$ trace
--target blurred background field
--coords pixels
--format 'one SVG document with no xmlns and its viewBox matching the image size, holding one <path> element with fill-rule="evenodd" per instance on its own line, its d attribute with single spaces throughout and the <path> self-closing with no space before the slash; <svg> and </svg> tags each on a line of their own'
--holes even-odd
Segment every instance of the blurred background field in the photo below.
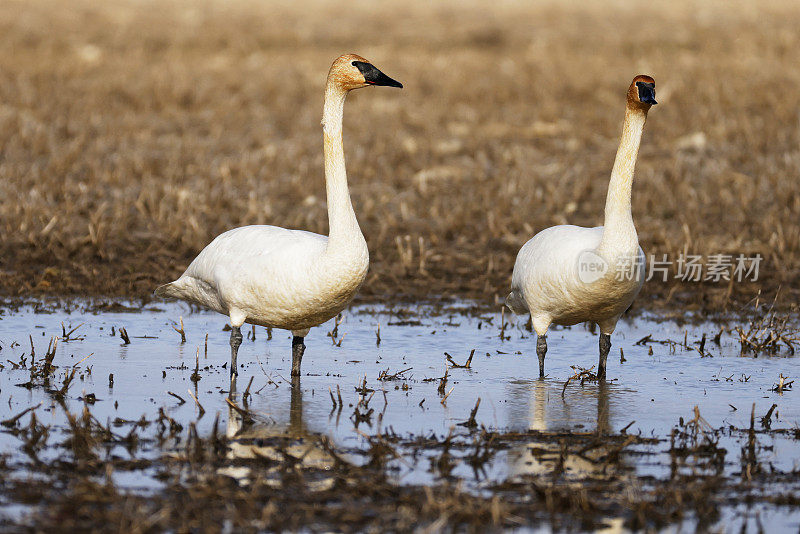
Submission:
<svg viewBox="0 0 800 534">
<path fill-rule="evenodd" d="M 371 252 L 371 269 L 361 297 L 464 296 L 492 301 L 507 294 L 516 251 L 537 231 L 554 224 L 602 225 L 603 204 L 623 118 L 625 91 L 635 73 L 650 73 L 657 81 L 657 100 L 646 127 L 633 193 L 634 215 L 644 251 L 658 255 L 731 253 L 764 256 L 758 283 L 706 284 L 651 281 L 635 306 L 646 309 L 652 301 L 719 310 L 780 290 L 784 302 L 796 301 L 800 284 L 800 32 L 800 4 L 793 1 L 550 2 L 408 1 L 288 2 L 28 0 L 0 2 L 0 287 L 5 295 L 54 294 L 146 297 L 157 284 L 173 279 L 216 234 L 242 224 L 273 224 L 327 233 L 320 123 L 323 86 L 330 62 L 340 53 L 357 52 L 406 85 L 402 91 L 367 89 L 351 94 L 345 114 L 345 148 L 353 201 Z"/>
</svg>

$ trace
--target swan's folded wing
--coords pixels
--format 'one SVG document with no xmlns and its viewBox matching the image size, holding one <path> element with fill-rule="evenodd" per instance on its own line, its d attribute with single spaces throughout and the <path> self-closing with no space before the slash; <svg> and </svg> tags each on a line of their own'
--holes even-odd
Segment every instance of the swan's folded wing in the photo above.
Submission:
<svg viewBox="0 0 800 534">
<path fill-rule="evenodd" d="M 327 237 L 310 232 L 263 225 L 254 225 L 234 229 L 219 235 L 208 245 L 201 252 L 189 266 L 183 276 L 189 276 L 215 285 L 220 273 L 230 273 L 256 269 L 260 267 L 294 263 L 298 265 L 323 252 L 327 242 Z"/>
<path fill-rule="evenodd" d="M 518 254 L 512 276 L 512 291 L 527 301 L 536 293 L 551 293 L 557 295 L 568 286 L 578 283 L 578 262 L 583 252 L 590 251 L 597 247 L 602 236 L 602 227 L 589 228 L 570 225 L 561 225 L 544 229 L 525 243 Z"/>
</svg>

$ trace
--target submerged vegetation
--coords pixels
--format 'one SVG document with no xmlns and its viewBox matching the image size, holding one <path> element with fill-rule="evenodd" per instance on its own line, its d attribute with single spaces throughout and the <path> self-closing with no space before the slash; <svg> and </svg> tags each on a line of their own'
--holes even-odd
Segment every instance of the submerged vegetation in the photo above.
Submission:
<svg viewBox="0 0 800 534">
<path fill-rule="evenodd" d="M 791 308 L 794 313 L 778 313 L 775 309 L 775 302 L 768 306 L 760 306 L 757 300 L 747 327 L 738 326 L 734 328 L 738 335 L 742 352 L 756 355 L 761 354 L 776 354 L 784 350 L 793 356 L 797 347 L 800 343 L 800 330 L 797 324 L 796 317 L 797 305 L 793 304 Z"/>
<path fill-rule="evenodd" d="M 530 331 L 481 306 L 398 308 L 358 307 L 326 324 L 334 343 L 322 334 L 310 337 L 312 358 L 303 376 L 287 380 L 291 361 L 282 335 L 269 336 L 255 328 L 242 344 L 240 382 L 227 372 L 227 338 L 213 313 L 178 314 L 179 305 L 155 306 L 133 315 L 127 307 L 71 303 L 6 309 L 0 328 L 0 484 L 0 529 L 45 531 L 60 529 L 139 532 L 232 530 L 405 531 L 417 529 L 476 531 L 542 525 L 575 532 L 606 527 L 651 530 L 669 526 L 699 530 L 734 525 L 744 530 L 786 526 L 800 499 L 796 455 L 800 442 L 792 385 L 798 366 L 791 354 L 740 354 L 738 333 L 731 327 L 704 346 L 716 323 L 687 328 L 659 321 L 620 324 L 620 360 L 609 368 L 610 380 L 598 380 L 593 369 L 570 364 L 564 352 L 554 351 L 550 377 L 538 381 Z M 571 336 L 594 349 L 595 337 L 578 330 Z M 656 326 L 661 340 L 642 334 Z M 377 344 L 375 324 L 384 324 Z M 125 341 L 118 333 L 131 330 Z"/>
<path fill-rule="evenodd" d="M 321 434 L 299 435 L 255 423 L 247 410 L 238 408 L 229 415 L 240 423 L 234 434 L 223 432 L 217 419 L 209 436 L 199 435 L 193 422 L 178 423 L 160 409 L 158 419 L 98 421 L 87 404 L 79 413 L 70 413 L 62 404 L 68 425 L 57 431 L 42 423 L 34 412 L 5 425 L 27 455 L 0 461 L 4 505 L 36 503 L 37 512 L 23 519 L 0 514 L 0 527 L 9 528 L 24 525 L 35 530 L 66 529 L 137 532 L 172 531 L 210 531 L 226 524 L 238 531 L 284 530 L 405 531 L 416 529 L 466 528 L 471 531 L 548 522 L 556 528 L 589 530 L 616 524 L 639 530 L 690 521 L 701 529 L 718 523 L 723 507 L 738 499 L 753 507 L 763 503 L 791 506 L 800 504 L 797 472 L 769 468 L 760 458 L 764 440 L 777 431 L 728 427 L 712 428 L 695 409 L 694 419 L 675 427 L 669 440 L 622 433 L 529 431 L 500 432 L 479 428 L 423 437 L 379 433 L 364 437 L 363 447 L 340 447 Z M 397 478 L 404 465 L 428 464 L 433 480 L 429 485 L 404 484 Z M 633 465 L 666 460 L 671 467 L 658 477 L 637 476 Z M 116 480 L 120 474 L 151 478 L 152 487 L 142 492 L 119 486 Z M 486 474 L 511 455 L 522 468 L 499 480 Z M 742 453 L 720 447 L 720 436 L 732 438 Z"/>
</svg>

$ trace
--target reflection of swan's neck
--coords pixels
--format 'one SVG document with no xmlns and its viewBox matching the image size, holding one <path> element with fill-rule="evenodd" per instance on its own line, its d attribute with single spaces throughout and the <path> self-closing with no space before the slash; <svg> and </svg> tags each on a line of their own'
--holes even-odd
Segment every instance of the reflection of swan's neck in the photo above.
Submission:
<svg viewBox="0 0 800 534">
<path fill-rule="evenodd" d="M 242 421 L 241 417 L 233 408 L 229 407 L 228 410 L 228 419 L 226 429 L 226 437 L 230 439 L 234 438 L 241 429 L 242 427 Z"/>
<path fill-rule="evenodd" d="M 529 423 L 529 429 L 534 430 L 543 431 L 547 430 L 547 412 L 548 392 L 547 385 L 544 381 L 540 380 L 534 384 L 533 393 L 533 402 L 532 411 Z"/>
</svg>

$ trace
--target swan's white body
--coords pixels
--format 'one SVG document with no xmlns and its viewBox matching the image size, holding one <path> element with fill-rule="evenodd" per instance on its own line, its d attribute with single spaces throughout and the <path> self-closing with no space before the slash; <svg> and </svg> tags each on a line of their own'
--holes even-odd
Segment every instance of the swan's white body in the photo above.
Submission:
<svg viewBox="0 0 800 534">
<path fill-rule="evenodd" d="M 223 314 L 229 315 L 234 326 L 246 323 L 291 330 L 303 338 L 309 328 L 320 324 L 335 316 L 345 308 L 356 293 L 367 273 L 369 258 L 365 240 L 360 233 L 340 253 L 328 254 L 328 237 L 304 231 L 286 229 L 273 226 L 245 226 L 228 231 L 215 238 L 194 260 L 179 279 L 164 287 L 158 294 L 197 303 Z"/>
<path fill-rule="evenodd" d="M 616 258 L 614 254 L 604 257 L 596 251 L 602 240 L 604 227 L 589 228 L 569 225 L 562 225 L 546 229 L 537 234 L 524 245 L 518 254 L 512 277 L 512 290 L 507 300 L 509 307 L 517 314 L 531 313 L 534 330 L 544 336 L 550 324 L 571 325 L 588 321 L 597 323 L 603 333 L 612 333 L 620 316 L 631 304 L 641 289 L 644 279 L 644 268 L 632 270 L 629 277 L 625 271 L 618 279 L 615 269 L 608 269 L 605 275 L 588 284 L 579 272 L 581 263 L 594 261 L 597 265 L 617 266 L 618 259 L 633 260 L 640 266 L 644 266 L 644 253 L 638 243 L 629 243 L 627 252 Z"/>
<path fill-rule="evenodd" d="M 158 296 L 172 297 L 199 304 L 230 316 L 231 326 L 237 328 L 246 323 L 291 330 L 297 338 L 305 337 L 309 328 L 319 325 L 340 313 L 353 298 L 366 277 L 369 260 L 367 245 L 359 227 L 349 196 L 342 141 L 342 122 L 344 102 L 349 90 L 368 85 L 353 62 L 367 62 L 362 57 L 346 54 L 335 61 L 328 76 L 323 116 L 325 171 L 330 236 L 272 226 L 244 226 L 221 234 L 203 249 L 178 280 L 160 287 L 155 291 Z"/>
<path fill-rule="evenodd" d="M 604 334 L 612 334 L 620 316 L 631 304 L 641 289 L 644 279 L 644 253 L 638 243 L 638 238 L 631 214 L 631 191 L 634 168 L 647 111 L 629 104 L 626 112 L 622 138 L 612 172 L 605 209 L 605 226 L 590 228 L 567 225 L 555 226 L 539 232 L 523 246 L 518 254 L 512 276 L 512 290 L 506 301 L 510 309 L 517 314 L 530 313 L 534 329 L 539 336 L 545 336 L 550 324 L 570 325 L 582 322 L 596 322 Z M 587 262 L 606 269 L 595 276 L 579 270 L 586 267 Z"/>
</svg>

